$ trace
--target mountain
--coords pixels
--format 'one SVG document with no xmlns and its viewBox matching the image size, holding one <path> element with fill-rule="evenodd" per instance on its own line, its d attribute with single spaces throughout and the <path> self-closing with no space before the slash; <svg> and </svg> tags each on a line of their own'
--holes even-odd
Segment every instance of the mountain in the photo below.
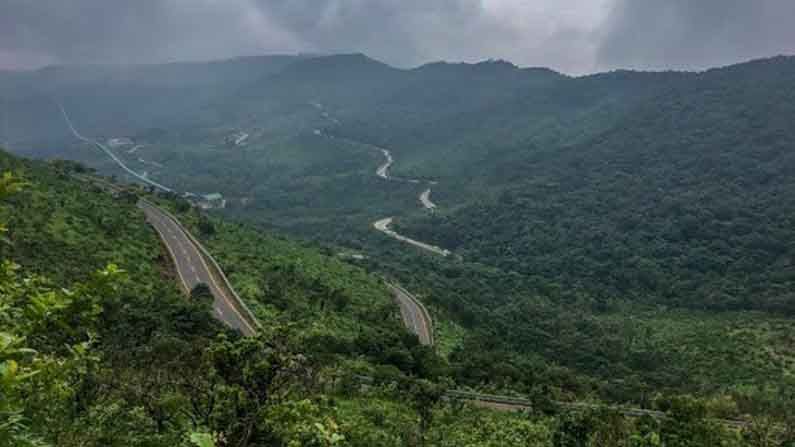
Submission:
<svg viewBox="0 0 795 447">
<path fill-rule="evenodd" d="M 399 326 L 396 308 L 380 280 L 313 248 L 219 221 L 212 223 L 217 240 L 207 241 L 232 272 L 230 276 L 265 326 L 257 337 L 244 338 L 223 326 L 212 317 L 210 305 L 195 288 L 188 297 L 178 290 L 178 281 L 168 253 L 135 204 L 142 192 L 131 189 L 115 196 L 84 180 L 87 170 L 70 162 L 42 163 L 19 159 L 0 152 L 0 304 L 0 443 L 10 446 L 69 445 L 184 445 L 189 433 L 202 431 L 255 445 L 321 436 L 321 432 L 301 433 L 301 424 L 319 425 L 362 446 L 372 437 L 396 436 L 393 430 L 415 430 L 397 419 L 410 418 L 414 407 L 385 395 L 355 397 L 351 394 L 332 404 L 326 375 L 352 384 L 357 374 L 370 374 L 374 388 L 382 383 L 401 383 L 401 390 L 438 375 L 440 361 Z M 401 429 L 380 429 L 361 417 L 383 405 Z M 188 207 L 181 215 L 186 224 L 197 225 L 199 215 Z M 181 208 L 182 202 L 149 196 L 166 207 Z M 254 428 L 244 421 L 260 421 L 267 416 L 269 426 Z M 301 410 L 300 424 L 285 414 Z"/>
<path fill-rule="evenodd" d="M 612 73 L 580 78 L 493 61 L 480 64 L 435 64 L 411 70 L 396 70 L 359 54 L 267 63 L 266 73 L 244 74 L 228 67 L 185 80 L 185 95 L 241 76 L 213 95 L 159 110 L 124 129 L 142 153 L 112 148 L 127 161 L 162 165 L 154 174 L 183 189 L 220 190 L 234 201 L 227 214 L 358 249 L 366 255 L 340 259 L 349 249 L 290 241 L 262 229 L 202 214 L 174 196 L 157 196 L 134 187 L 115 197 L 77 178 L 91 171 L 67 161 L 33 162 L 0 153 L 0 172 L 4 172 L 0 216 L 7 240 L 1 242 L 0 311 L 2 330 L 0 413 L 16 419 L 0 420 L 0 440 L 11 445 L 180 445 L 190 438 L 253 445 L 348 443 L 352 445 L 503 445 L 515 438 L 541 445 L 565 445 L 569 438 L 692 440 L 698 445 L 752 445 L 710 418 L 750 419 L 744 439 L 761 434 L 755 415 L 791 427 L 791 317 L 789 244 L 791 116 L 795 68 L 791 59 L 775 59 L 701 73 Z M 245 338 L 215 322 L 199 290 L 185 297 L 178 291 L 169 257 L 135 205 L 140 195 L 172 210 L 210 249 L 265 327 L 257 337 Z M 438 352 L 422 346 L 402 329 L 386 288 L 363 268 L 401 280 L 427 302 L 437 328 Z M 526 417 L 480 410 L 442 400 L 446 387 L 528 395 L 534 404 Z M 91 117 L 126 104 L 100 88 L 83 103 L 64 102 L 82 132 L 116 137 L 122 131 Z M 143 105 L 152 91 L 173 92 L 182 67 L 151 67 L 133 76 L 111 70 L 112 89 L 130 82 Z M 401 179 L 387 183 L 373 173 L 386 146 L 397 160 L 394 175 L 432 179 L 442 207 L 431 216 L 415 211 L 418 185 Z M 455 250 L 451 260 L 420 255 L 369 230 L 373 218 L 397 214 L 397 231 Z M 599 406 L 569 410 L 571 402 L 585 401 L 627 404 L 667 412 L 667 420 L 630 419 Z M 96 71 L 64 71 L 56 94 L 101 86 Z M 252 140 L 240 146 L 226 138 L 233 131 Z M 786 431 L 762 436 L 786 442 Z M 161 130 L 148 130 L 145 121 L 158 122 Z M 182 112 L 201 119 L 184 124 Z M 241 206 L 248 195 L 256 206 Z"/>
<path fill-rule="evenodd" d="M 522 69 L 502 60 L 467 64 L 433 63 L 413 69 L 396 69 L 360 54 L 311 57 L 274 56 L 207 63 L 132 67 L 54 67 L 30 73 L 4 73 L 0 89 L 65 131 L 54 101 L 47 112 L 30 104 L 30 92 L 60 98 L 83 135 L 130 136 L 141 151 L 117 151 L 132 166 L 187 192 L 220 192 L 229 199 L 228 214 L 258 221 L 303 236 L 368 246 L 371 222 L 383 215 L 399 215 L 397 227 L 413 237 L 455 250 L 465 257 L 525 275 L 540 275 L 558 282 L 584 284 L 599 300 L 615 295 L 681 307 L 792 312 L 787 248 L 792 238 L 785 219 L 792 211 L 789 201 L 792 98 L 795 75 L 794 58 L 773 58 L 698 73 L 621 71 L 574 78 L 543 69 Z M 390 171 L 397 177 L 434 180 L 433 199 L 443 207 L 434 217 L 424 216 L 416 205 L 417 188 L 409 184 L 384 184 L 371 174 L 383 159 L 378 147 L 389 149 L 396 160 Z M 75 144 L 70 155 L 112 174 L 117 172 L 95 149 Z M 245 135 L 243 147 L 229 147 L 230 135 Z M 25 129 L 12 118 L 9 128 Z M 160 130 L 145 130 L 156 123 Z"/>
<path fill-rule="evenodd" d="M 111 150 L 134 169 L 181 191 L 222 193 L 227 206 L 210 214 L 243 222 L 212 220 L 220 231 L 206 241 L 258 312 L 293 324 L 311 334 L 315 316 L 326 325 L 320 337 L 298 340 L 309 354 L 351 365 L 366 357 L 368 373 L 396 372 L 492 393 L 515 393 L 568 402 L 590 399 L 668 411 L 686 401 L 701 409 L 695 413 L 731 418 L 753 415 L 780 417 L 792 413 L 792 289 L 793 143 L 795 58 L 779 57 L 700 72 L 612 72 L 574 78 L 541 68 L 520 68 L 503 61 L 462 64 L 436 63 L 412 69 L 396 69 L 359 54 L 241 62 L 261 69 L 222 68 L 233 62 L 195 65 L 198 72 L 212 67 L 221 75 L 197 74 L 178 95 L 169 67 L 148 67 L 134 82 L 155 88 L 131 89 L 137 109 L 105 91 L 97 74 L 83 67 L 52 91 L 76 102 L 63 101 L 81 133 L 99 138 L 130 137 L 130 143 Z M 331 260 L 336 253 L 360 253 L 349 262 L 398 280 L 424 301 L 438 325 L 439 357 L 427 356 L 397 335 L 400 328 L 378 326 L 386 317 L 384 291 L 360 270 Z M 37 154 L 80 159 L 105 174 L 131 180 L 90 144 L 32 145 Z M 373 229 L 373 222 L 394 216 L 394 232 L 453 251 L 449 257 L 435 257 Z M 286 234 L 324 245 L 326 255 L 292 252 L 270 233 Z M 39 115 L 58 123 L 58 113 L 31 107 L 28 129 Z M 355 304 L 336 307 L 339 289 L 348 290 Z M 421 206 L 419 194 L 428 191 L 437 208 L 431 212 Z M 29 74 L 13 74 L 27 79 L 29 91 L 45 88 Z M 385 150 L 393 160 L 385 180 L 375 174 L 387 161 Z M 41 247 L 63 242 L 52 240 L 27 250 L 44 258 Z M 116 67 L 110 85 L 127 85 Z M 189 212 L 182 216 L 197 230 L 199 217 Z M 371 329 L 354 338 L 359 318 Z M 373 310 L 366 305 L 370 292 L 382 303 Z M 563 417 L 551 432 L 580 420 Z M 348 274 L 361 279 L 356 286 L 347 283 Z M 40 215 L 57 215 L 54 204 Z"/>
<path fill-rule="evenodd" d="M 489 184 L 506 186 L 495 198 L 407 226 L 406 233 L 460 251 L 462 255 L 520 273 L 544 276 L 559 282 L 582 284 L 602 300 L 612 296 L 627 296 L 666 305 L 696 308 L 766 310 L 793 315 L 793 269 L 788 250 L 795 236 L 787 221 L 795 211 L 789 192 L 794 190 L 795 138 L 789 123 L 795 112 L 795 59 L 775 59 L 693 75 L 638 105 L 617 124 L 587 140 L 551 153 L 540 150 L 480 174 Z"/>
<path fill-rule="evenodd" d="M 330 440 L 352 446 L 400 446 L 415 438 L 428 445 L 500 445 L 510 438 L 550 446 L 554 439 L 584 430 L 592 436 L 604 436 L 620 427 L 623 438 L 649 432 L 666 438 L 707 436 L 711 439 L 732 439 L 732 432 L 718 425 L 704 426 L 706 414 L 691 415 L 708 407 L 692 398 L 671 398 L 671 422 L 637 424 L 617 413 L 555 410 L 548 395 L 534 397 L 539 406 L 530 416 L 495 411 L 443 401 L 444 388 L 452 383 L 445 361 L 398 328 L 396 314 L 379 280 L 316 249 L 198 213 L 173 196 L 154 196 L 134 187 L 112 194 L 105 190 L 106 182 L 76 163 L 60 161 L 45 163 L 22 160 L 0 151 L 0 223 L 6 238 L 0 241 L 0 375 L 0 442 L 12 446 L 218 445 L 239 441 L 243 445 L 322 445 Z M 245 338 L 214 320 L 199 285 L 188 296 L 180 293 L 170 257 L 136 205 L 140 195 L 173 211 L 213 250 L 263 325 L 258 335 Z"/>
</svg>

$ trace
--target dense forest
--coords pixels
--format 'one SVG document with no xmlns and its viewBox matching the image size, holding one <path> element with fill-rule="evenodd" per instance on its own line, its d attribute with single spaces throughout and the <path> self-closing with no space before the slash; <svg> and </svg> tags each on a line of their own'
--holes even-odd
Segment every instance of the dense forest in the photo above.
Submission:
<svg viewBox="0 0 795 447">
<path fill-rule="evenodd" d="M 0 445 L 461 445 L 618 446 L 792 445 L 795 408 L 795 305 L 793 268 L 795 59 L 780 57 L 696 73 L 619 71 L 576 78 L 496 60 L 475 64 L 431 64 L 413 69 L 397 69 L 360 55 L 250 58 L 209 63 L 137 67 L 56 67 L 34 72 L 0 73 L 2 105 L 20 108 L 11 121 L 13 151 L 52 159 L 35 163 L 0 152 L 0 259 L 4 262 L 0 282 Z M 182 297 L 167 254 L 135 205 L 141 195 L 171 210 L 207 245 L 266 329 L 257 337 L 245 339 L 214 321 L 201 291 Z M 73 142 L 57 105 L 68 110 L 78 130 L 105 142 L 122 136 L 130 140 L 111 149 L 133 168 L 180 191 L 223 193 L 225 209 L 200 212 L 181 198 L 132 187 L 117 197 L 74 178 L 73 173 L 96 172 L 131 181 L 91 145 Z M 424 347 L 403 328 L 382 276 L 398 282 L 422 298 L 434 317 L 437 346 Z M 499 413 L 446 399 L 449 388 L 527 397 L 535 403 L 525 414 Z M 373 221 L 395 215 L 394 228 L 402 234 L 452 250 L 448 259 L 430 255 L 372 230 Z M 668 419 L 627 418 L 610 405 L 660 410 Z M 382 147 L 395 156 L 391 182 L 374 175 L 383 160 Z M 432 212 L 421 208 L 417 196 L 428 186 L 438 207 Z M 716 419 L 743 420 L 743 428 L 727 428 Z M 564 405 L 585 402 L 594 406 L 572 410 Z"/>
<path fill-rule="evenodd" d="M 0 351 L 0 445 L 115 446 L 204 445 L 198 441 L 205 438 L 227 445 L 339 445 L 344 438 L 351 445 L 372 445 L 371 439 L 385 438 L 383 445 L 399 445 L 414 432 L 411 401 L 398 401 L 397 395 L 431 386 L 439 361 L 400 327 L 385 288 L 363 272 L 288 241 L 266 239 L 268 253 L 241 263 L 267 292 L 268 307 L 257 308 L 258 316 L 267 323 L 259 336 L 247 339 L 224 328 L 210 316 L 209 303 L 197 292 L 186 298 L 179 292 L 170 260 L 135 205 L 135 194 L 114 197 L 69 176 L 73 169 L 84 169 L 71 163 L 42 164 L 22 161 L 1 153 L 0 218 L 3 223 L 0 317 L 2 324 Z M 354 377 L 365 373 L 393 385 L 382 388 L 377 381 L 370 392 L 361 394 Z M 397 414 L 388 426 L 371 419 L 385 413 Z M 270 259 L 267 269 L 251 271 L 264 259 Z M 241 234 L 231 226 L 230 242 Z M 243 282 L 240 290 L 251 293 Z"/>
<path fill-rule="evenodd" d="M 657 396 L 654 403 L 670 414 L 670 420 L 632 419 L 608 409 L 564 410 L 549 406 L 555 379 L 536 391 L 537 408 L 523 414 L 495 412 L 441 399 L 447 388 L 476 382 L 478 356 L 465 359 L 454 353 L 442 358 L 400 328 L 386 291 L 376 278 L 308 245 L 257 232 L 247 226 L 207 217 L 172 197 L 151 197 L 172 209 L 209 244 L 265 327 L 256 337 L 244 338 L 213 320 L 201 292 L 183 296 L 177 288 L 170 261 L 135 205 L 140 190 L 113 196 L 72 176 L 86 169 L 71 162 L 31 163 L 2 153 L 0 186 L 3 266 L 0 278 L 0 337 L 0 442 L 15 446 L 103 446 L 362 445 L 523 445 L 542 446 L 617 445 L 756 445 L 793 439 L 783 420 L 760 418 L 741 430 L 728 428 L 710 418 L 733 416 L 730 405 L 679 395 Z"/>
<path fill-rule="evenodd" d="M 708 73 L 669 90 L 637 108 L 626 120 L 591 140 L 554 152 L 529 153 L 524 160 L 492 172 L 493 179 L 506 185 L 493 200 L 485 200 L 404 227 L 405 232 L 460 252 L 462 256 L 518 273 L 542 277 L 566 286 L 582 288 L 597 301 L 618 297 L 675 307 L 720 310 L 762 310 L 794 316 L 792 251 L 794 203 L 792 197 L 795 160 L 791 149 L 795 143 L 789 119 L 795 115 L 795 64 L 790 60 L 772 60 Z"/>
</svg>

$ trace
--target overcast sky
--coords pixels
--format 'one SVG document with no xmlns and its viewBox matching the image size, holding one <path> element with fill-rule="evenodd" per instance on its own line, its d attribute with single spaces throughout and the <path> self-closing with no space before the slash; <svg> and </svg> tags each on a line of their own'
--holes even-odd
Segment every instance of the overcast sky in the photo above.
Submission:
<svg viewBox="0 0 795 447">
<path fill-rule="evenodd" d="M 795 53 L 795 0 L 0 0 L 0 68 L 27 68 L 50 64 L 79 63 L 130 63 L 212 59 L 254 54 L 306 52 L 361 52 L 394 65 L 406 67 L 437 60 L 474 61 L 492 58 L 506 59 L 522 66 L 547 66 L 573 75 L 616 68 L 659 69 L 698 69 L 767 56 Z"/>
</svg>

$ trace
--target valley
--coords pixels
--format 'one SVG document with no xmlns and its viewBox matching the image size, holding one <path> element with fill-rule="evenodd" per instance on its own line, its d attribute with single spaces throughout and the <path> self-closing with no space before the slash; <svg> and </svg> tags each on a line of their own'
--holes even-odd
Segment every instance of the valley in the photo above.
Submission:
<svg viewBox="0 0 795 447">
<path fill-rule="evenodd" d="M 437 63 L 404 70 L 356 54 L 238 60 L 117 70 L 73 67 L 0 79 L 0 89 L 21 112 L 9 115 L 14 153 L 48 159 L 40 164 L 6 158 L 4 168 L 34 184 L 0 214 L 9 231 L 3 254 L 30 271 L 66 284 L 88 282 L 93 272 L 54 260 L 90 251 L 94 274 L 112 263 L 140 281 L 134 299 L 115 289 L 102 292 L 135 303 L 135 313 L 154 314 L 166 332 L 225 334 L 226 340 L 189 342 L 218 362 L 207 368 L 228 384 L 249 380 L 235 375 L 248 352 L 272 352 L 288 369 L 307 360 L 306 383 L 291 382 L 291 406 L 323 394 L 336 402 L 317 404 L 317 414 L 384 426 L 424 415 L 422 399 L 432 397 L 439 437 L 451 436 L 459 408 L 443 399 L 486 401 L 503 409 L 523 408 L 531 413 L 526 422 L 552 436 L 571 418 L 616 419 L 637 431 L 643 415 L 654 418 L 652 433 L 674 430 L 666 423 L 688 413 L 727 440 L 765 417 L 784 428 L 792 406 L 794 304 L 791 254 L 794 178 L 795 59 L 784 56 L 699 72 L 609 72 L 577 77 L 495 60 L 471 64 Z M 111 329 L 114 315 L 87 316 L 80 315 L 101 328 L 111 360 L 124 344 Z M 114 204 L 69 180 L 100 177 L 117 186 Z M 175 311 L 151 305 L 157 295 L 196 309 Z M 462 417 L 513 423 L 512 416 L 477 412 Z M 45 353 L 61 355 L 32 332 L 26 332 Z M 229 327 L 221 330 L 199 315 L 212 314 Z M 371 421 L 359 411 L 385 405 Z M 169 383 L 161 388 L 185 397 L 185 389 Z M 129 373 L 143 381 L 149 364 Z M 150 349 L 156 342 L 142 336 L 140 349 Z M 144 236 L 144 214 L 155 230 Z M 362 376 L 376 385 L 355 385 Z M 162 346 L 165 353 L 188 348 Z M 205 383 L 198 371 L 188 376 Z M 178 89 L 167 79 L 182 79 Z"/>
<path fill-rule="evenodd" d="M 179 222 L 172 214 L 143 199 L 138 205 L 146 215 L 148 221 L 155 229 L 166 246 L 173 261 L 182 287 L 187 294 L 201 284 L 208 286 L 214 298 L 214 313 L 217 318 L 232 329 L 240 331 L 243 335 L 253 336 L 260 325 L 256 318 L 237 294 L 217 263 L 207 251 Z M 399 286 L 388 284 L 400 309 L 406 328 L 416 334 L 423 345 L 433 345 L 433 329 L 429 314 L 422 304 L 408 292 Z M 82 141 L 97 147 L 110 157 L 117 165 L 136 179 L 165 193 L 175 192 L 133 171 L 110 150 L 99 142 L 84 136 L 76 130 L 63 106 L 59 106 L 63 117 L 75 137 Z M 415 241 L 401 237 L 388 229 L 388 221 L 377 222 L 373 225 L 377 230 L 421 248 L 446 256 L 449 252 Z M 388 174 L 388 170 L 394 160 L 388 150 L 381 149 L 387 159 L 384 165 L 378 167 L 376 175 L 386 180 L 393 180 Z M 117 193 L 121 192 L 120 188 L 110 183 L 88 178 L 89 182 L 99 182 L 101 187 L 108 188 Z M 184 197 L 197 196 L 192 193 L 183 193 Z M 238 137 L 234 145 L 238 145 L 242 137 Z M 212 264 L 212 270 L 207 264 Z"/>
<path fill-rule="evenodd" d="M 203 0 L 10 0 L 0 6 L 0 447 L 795 447 L 795 26 L 795 0 L 682 0 L 425 0 Z"/>
</svg>

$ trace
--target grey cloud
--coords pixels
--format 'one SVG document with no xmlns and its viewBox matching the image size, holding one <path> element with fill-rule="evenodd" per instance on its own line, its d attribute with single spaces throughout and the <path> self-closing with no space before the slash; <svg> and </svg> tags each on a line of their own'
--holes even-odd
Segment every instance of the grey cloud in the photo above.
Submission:
<svg viewBox="0 0 795 447">
<path fill-rule="evenodd" d="M 583 73 L 605 68 L 632 67 L 641 68 L 702 67 L 795 50 L 795 33 L 788 22 L 795 14 L 795 0 L 319 0 L 0 0 L 0 68 L 37 66 L 49 63 L 84 63 L 93 62 L 132 63 L 225 58 L 240 55 L 289 52 L 361 52 L 399 66 L 412 66 L 435 60 L 470 61 L 499 57 L 526 66 L 547 66 L 569 73 Z"/>
<path fill-rule="evenodd" d="M 70 1 L 56 0 L 0 0 L 0 62 L 7 66 L 26 65 L 26 61 L 39 60 L 54 63 L 75 63 L 98 62 L 123 63 L 160 62 L 168 60 L 203 59 L 276 51 L 283 49 L 300 50 L 302 45 L 290 33 L 274 25 L 252 0 L 81 0 Z"/>
<path fill-rule="evenodd" d="M 545 65 L 568 71 L 582 71 L 590 68 L 592 51 L 590 45 L 592 28 L 597 22 L 606 0 L 453 0 L 273 0 L 259 2 L 282 26 L 298 34 L 311 46 L 328 52 L 359 50 L 402 66 L 410 66 L 434 60 L 474 61 L 490 58 L 508 59 L 521 65 Z M 584 11 L 579 17 L 566 13 L 571 10 Z"/>
<path fill-rule="evenodd" d="M 115 63 L 218 58 L 246 54 L 307 51 L 327 53 L 361 51 L 390 63 L 405 66 L 443 59 L 471 61 L 489 58 L 505 58 L 524 65 L 548 65 L 565 70 L 582 70 L 589 62 L 589 49 L 579 44 L 588 32 L 590 16 L 559 22 L 553 19 L 560 9 L 560 0 L 182 0 L 0 0 L 0 67 L 33 65 L 41 62 L 64 63 L 111 62 Z M 611 0 L 565 0 L 565 4 L 579 8 Z"/>
<path fill-rule="evenodd" d="M 598 64 L 604 68 L 628 67 L 635 68 L 694 68 L 698 69 L 733 63 L 749 59 L 780 54 L 792 54 L 795 50 L 795 27 L 791 24 L 795 15 L 795 1 L 788 0 L 618 0 L 607 23 L 607 31 L 597 54 Z"/>
</svg>

